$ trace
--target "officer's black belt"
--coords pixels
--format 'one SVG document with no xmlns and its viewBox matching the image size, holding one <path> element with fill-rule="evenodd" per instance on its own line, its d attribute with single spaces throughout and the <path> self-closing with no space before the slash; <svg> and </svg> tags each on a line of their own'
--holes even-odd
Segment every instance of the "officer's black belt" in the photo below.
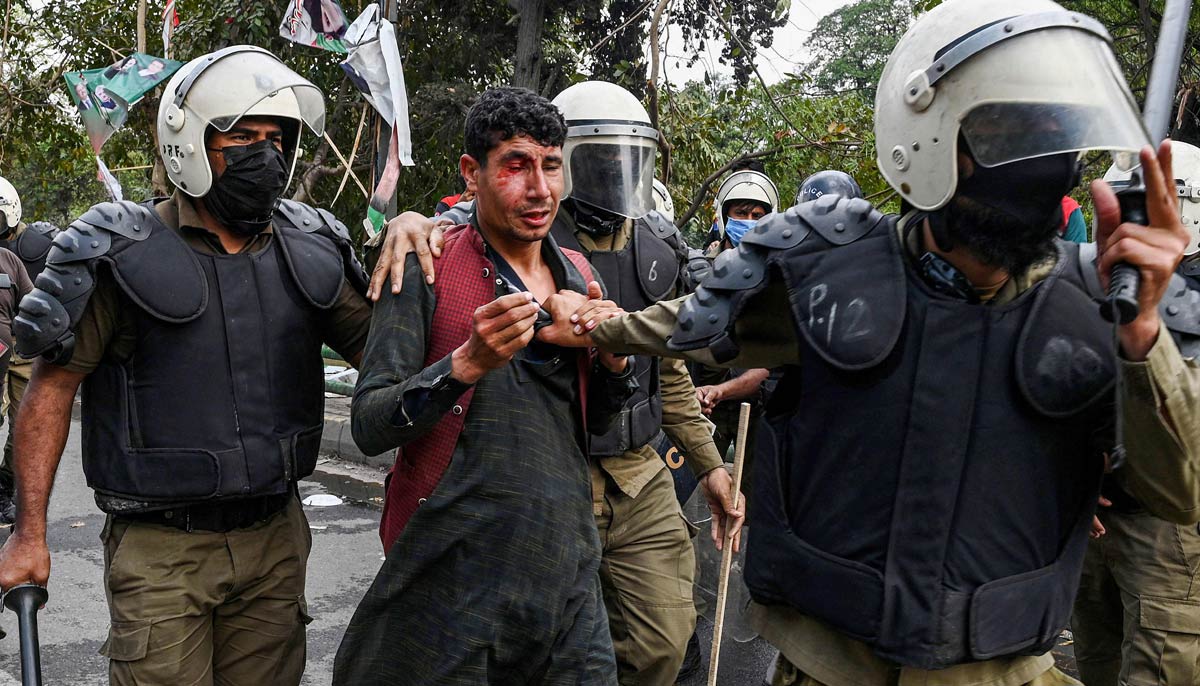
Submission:
<svg viewBox="0 0 1200 686">
<path fill-rule="evenodd" d="M 294 494 L 286 493 L 238 500 L 226 500 L 209 504 L 194 505 L 140 513 L 124 513 L 116 516 L 122 519 L 165 526 L 186 531 L 226 532 L 249 527 L 265 520 L 284 509 Z"/>
</svg>

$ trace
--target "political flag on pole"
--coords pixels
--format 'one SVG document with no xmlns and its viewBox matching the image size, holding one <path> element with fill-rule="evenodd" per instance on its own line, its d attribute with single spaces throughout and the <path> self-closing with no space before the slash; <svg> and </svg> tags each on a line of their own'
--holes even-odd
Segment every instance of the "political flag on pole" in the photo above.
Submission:
<svg viewBox="0 0 1200 686">
<path fill-rule="evenodd" d="M 179 25 L 179 20 L 175 0 L 166 0 L 162 15 L 162 36 L 164 48 L 164 55 L 169 55 L 170 43 L 174 28 Z"/>
<path fill-rule="evenodd" d="M 345 38 L 349 24 L 345 14 L 337 0 L 290 0 L 284 12 L 279 32 L 282 37 L 293 42 L 338 53 L 348 53 Z"/>
</svg>

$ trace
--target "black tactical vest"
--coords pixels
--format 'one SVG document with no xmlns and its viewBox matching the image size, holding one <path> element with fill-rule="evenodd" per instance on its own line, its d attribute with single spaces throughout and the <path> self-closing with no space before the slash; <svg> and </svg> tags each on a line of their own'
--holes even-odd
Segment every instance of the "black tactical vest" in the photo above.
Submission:
<svg viewBox="0 0 1200 686">
<path fill-rule="evenodd" d="M 35 222 L 26 226 L 24 230 L 14 238 L 0 239 L 0 248 L 8 249 L 15 253 L 24 265 L 31 282 L 44 269 L 47 255 L 52 245 L 53 239 L 58 232 L 54 226 L 46 222 Z"/>
<path fill-rule="evenodd" d="M 1095 418 L 1110 411 L 1115 364 L 1111 336 L 1084 281 L 1076 244 L 1059 243 L 1059 262 L 1051 275 L 1007 305 L 982 306 L 936 294 L 917 276 L 903 254 L 894 221 L 874 212 L 866 202 L 826 198 L 759 222 L 737 250 L 717 259 L 713 274 L 682 311 L 672 345 L 688 349 L 708 338 L 725 360 L 737 353 L 730 324 L 750 296 L 764 289 L 769 273 L 785 280 L 801 347 L 800 365 L 789 368 L 769 404 L 758 438 L 751 517 L 755 524 L 744 578 L 757 602 L 792 606 L 871 646 L 880 656 L 903 665 L 934 669 L 970 661 L 1046 652 L 1069 618 L 1100 480 L 1105 439 L 1097 435 Z"/>
<path fill-rule="evenodd" d="M 604 282 L 609 298 L 629 312 L 639 311 L 670 296 L 680 282 L 681 268 L 686 262 L 686 248 L 675 226 L 655 211 L 634 222 L 634 236 L 623 250 L 589 252 L 581 246 L 575 234 L 578 229 L 561 211 L 552 228 L 552 234 L 559 245 L 583 253 Z M 659 380 L 659 358 L 632 355 L 628 361 L 634 368 L 639 387 L 606 433 L 591 438 L 590 455 L 598 457 L 619 455 L 647 444 L 660 432 L 662 417 L 662 403 Z"/>
<path fill-rule="evenodd" d="M 127 361 L 105 361 L 84 380 L 82 393 L 83 465 L 89 486 L 101 494 L 156 505 L 280 494 L 315 468 L 323 423 L 322 313 L 334 305 L 346 277 L 358 264 L 345 264 L 333 235 L 345 228 L 326 224 L 324 216 L 305 206 L 286 202 L 276 214 L 270 247 L 256 254 L 206 255 L 190 248 L 178 232 L 166 227 L 149 207 L 122 202 L 89 212 L 60 236 L 34 292 L 23 304 L 17 344 L 26 353 L 47 353 L 60 360 L 70 356 L 71 334 L 61 331 L 52 344 L 36 324 L 51 322 L 61 307 L 77 322 L 97 264 L 104 263 L 132 304 L 138 345 Z M 83 297 L 71 297 L 77 289 L 76 280 L 86 280 Z"/>
</svg>

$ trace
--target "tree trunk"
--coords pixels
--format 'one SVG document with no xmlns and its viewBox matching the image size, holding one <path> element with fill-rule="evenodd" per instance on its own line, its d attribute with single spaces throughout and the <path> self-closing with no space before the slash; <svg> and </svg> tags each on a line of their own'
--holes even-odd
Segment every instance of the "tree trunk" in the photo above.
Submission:
<svg viewBox="0 0 1200 686">
<path fill-rule="evenodd" d="M 518 11 L 519 20 L 517 45 L 514 60 L 514 74 L 512 86 L 523 87 L 539 92 L 542 58 L 541 42 L 546 8 L 546 0 L 509 0 L 509 5 Z"/>
</svg>

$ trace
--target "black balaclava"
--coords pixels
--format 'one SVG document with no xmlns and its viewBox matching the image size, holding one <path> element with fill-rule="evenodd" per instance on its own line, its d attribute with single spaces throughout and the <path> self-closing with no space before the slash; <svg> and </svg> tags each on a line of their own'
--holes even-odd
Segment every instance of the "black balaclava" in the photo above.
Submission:
<svg viewBox="0 0 1200 686">
<path fill-rule="evenodd" d="M 942 226 L 934 233 L 943 250 L 960 243 L 974 256 L 987 264 L 1002 268 L 1014 275 L 1024 273 L 1029 267 L 1053 253 L 1053 242 L 1062 222 L 1061 201 L 1079 181 L 1080 173 L 1077 153 L 1061 153 L 988 167 L 976 164 L 974 172 L 968 179 L 960 177 L 955 195 L 941 212 Z"/>
<path fill-rule="evenodd" d="M 212 215 L 234 234 L 247 237 L 260 233 L 270 224 L 275 207 L 286 186 L 287 172 L 284 155 L 271 140 L 265 140 L 244 146 L 229 146 L 219 149 L 225 158 L 226 168 L 219 178 L 215 179 L 208 194 L 202 198 Z"/>
</svg>

